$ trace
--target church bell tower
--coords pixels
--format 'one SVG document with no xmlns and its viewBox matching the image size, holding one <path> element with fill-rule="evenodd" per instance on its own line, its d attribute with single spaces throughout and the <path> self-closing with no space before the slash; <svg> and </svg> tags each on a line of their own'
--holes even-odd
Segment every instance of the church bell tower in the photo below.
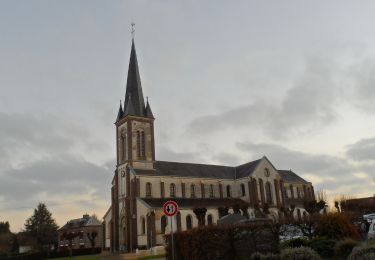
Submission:
<svg viewBox="0 0 375 260">
<path fill-rule="evenodd" d="M 152 169 L 155 158 L 154 125 L 154 117 L 148 100 L 148 98 L 145 105 L 141 83 L 134 40 L 133 38 L 132 43 L 128 71 L 125 98 L 123 107 L 120 101 L 120 105 L 115 125 L 116 125 L 117 163 L 118 168 L 122 168 L 121 166 L 128 165 L 135 169 Z"/>
</svg>

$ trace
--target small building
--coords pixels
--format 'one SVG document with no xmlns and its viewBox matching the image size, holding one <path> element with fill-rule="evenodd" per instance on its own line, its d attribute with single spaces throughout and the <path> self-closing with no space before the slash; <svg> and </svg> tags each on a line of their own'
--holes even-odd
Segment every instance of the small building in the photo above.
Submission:
<svg viewBox="0 0 375 260">
<path fill-rule="evenodd" d="M 62 227 L 58 231 L 58 251 L 67 249 L 71 246 L 72 249 L 85 248 L 93 248 L 92 244 L 91 239 L 96 232 L 95 238 L 93 239 L 95 248 L 102 248 L 103 244 L 103 229 L 102 224 L 96 217 L 86 214 L 81 218 L 73 219 L 69 221 Z"/>
</svg>

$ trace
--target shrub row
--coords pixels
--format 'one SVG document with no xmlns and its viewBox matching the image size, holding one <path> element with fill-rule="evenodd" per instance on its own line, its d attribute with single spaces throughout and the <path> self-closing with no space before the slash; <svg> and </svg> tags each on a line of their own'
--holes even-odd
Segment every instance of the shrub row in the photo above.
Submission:
<svg viewBox="0 0 375 260">
<path fill-rule="evenodd" d="M 266 253 L 278 253 L 279 240 L 278 235 L 278 227 L 271 224 L 247 224 L 249 225 L 231 226 L 206 226 L 186 231 L 180 232 L 174 234 L 174 249 L 175 259 L 183 260 L 192 259 L 218 259 L 246 259 L 255 252 Z M 167 236 L 167 259 L 172 259 L 172 253 L 171 236 Z"/>
</svg>

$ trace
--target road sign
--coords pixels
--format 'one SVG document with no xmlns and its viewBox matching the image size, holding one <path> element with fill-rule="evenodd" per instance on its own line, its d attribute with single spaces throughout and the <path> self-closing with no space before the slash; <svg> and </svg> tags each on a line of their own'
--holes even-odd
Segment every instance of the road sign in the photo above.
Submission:
<svg viewBox="0 0 375 260">
<path fill-rule="evenodd" d="M 178 206 L 176 202 L 174 201 L 168 201 L 164 203 L 163 208 L 164 214 L 171 217 L 171 216 L 175 216 L 173 215 L 177 214 L 178 210 Z"/>
</svg>

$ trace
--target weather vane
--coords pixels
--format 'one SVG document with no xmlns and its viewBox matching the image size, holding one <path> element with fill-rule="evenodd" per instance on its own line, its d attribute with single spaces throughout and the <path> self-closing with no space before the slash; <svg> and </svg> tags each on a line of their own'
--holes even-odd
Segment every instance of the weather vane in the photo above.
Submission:
<svg viewBox="0 0 375 260">
<path fill-rule="evenodd" d="M 134 34 L 135 30 L 134 26 L 135 28 L 135 24 L 133 21 L 131 24 L 131 32 L 133 40 L 134 38 Z"/>
</svg>

